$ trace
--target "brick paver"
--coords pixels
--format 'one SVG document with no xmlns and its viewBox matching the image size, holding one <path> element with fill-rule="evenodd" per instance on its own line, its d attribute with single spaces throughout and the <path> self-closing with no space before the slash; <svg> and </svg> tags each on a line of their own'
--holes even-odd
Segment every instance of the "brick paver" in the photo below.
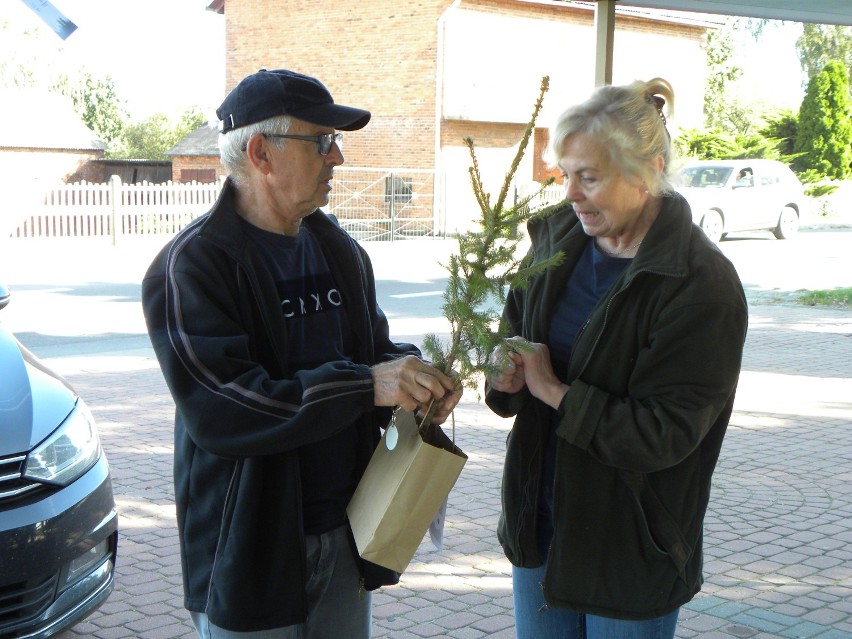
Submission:
<svg viewBox="0 0 852 639">
<path fill-rule="evenodd" d="M 852 636 L 852 488 L 850 423 L 852 419 L 852 313 L 790 306 L 754 306 L 736 408 L 717 469 L 706 527 L 705 589 L 683 610 L 677 637 L 790 639 Z M 121 375 L 115 375 L 116 358 L 74 358 L 55 361 L 89 403 L 97 419 L 112 469 L 121 527 L 116 590 L 102 609 L 62 637 L 143 638 L 194 636 L 181 603 L 180 573 L 171 484 L 171 425 L 173 407 L 156 363 L 148 357 L 121 357 Z M 498 491 L 504 443 L 511 422 L 495 417 L 469 393 L 455 413 L 457 443 L 470 457 L 450 498 L 443 551 L 436 553 L 426 539 L 398 587 L 384 589 L 374 594 L 374 636 L 398 639 L 430 637 L 467 638 L 513 636 L 510 568 L 497 547 L 494 532 L 499 511 Z"/>
<path fill-rule="evenodd" d="M 852 637 L 852 368 L 852 312 L 783 305 L 753 305 L 738 398 L 717 469 L 705 530 L 705 583 L 702 592 L 682 610 L 677 636 L 683 639 L 771 639 Z M 99 423 L 104 447 L 110 462 L 120 518 L 120 539 L 115 591 L 99 611 L 61 636 L 94 638 L 189 639 L 194 636 L 182 599 L 172 487 L 172 404 L 160 372 L 149 351 L 134 351 L 101 356 L 71 356 L 51 359 L 49 364 L 68 377 L 88 403 Z M 436 553 L 425 540 L 399 585 L 374 593 L 374 636 L 395 639 L 513 637 L 510 567 L 498 548 L 494 532 L 499 510 L 499 486 L 504 445 L 510 422 L 496 417 L 469 392 L 455 413 L 457 443 L 470 457 L 449 500 L 444 549 Z"/>
</svg>

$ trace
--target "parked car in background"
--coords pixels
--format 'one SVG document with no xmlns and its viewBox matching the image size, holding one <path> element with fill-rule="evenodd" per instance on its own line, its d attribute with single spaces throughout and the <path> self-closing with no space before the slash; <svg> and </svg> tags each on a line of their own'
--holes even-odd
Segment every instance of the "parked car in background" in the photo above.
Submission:
<svg viewBox="0 0 852 639">
<path fill-rule="evenodd" d="M 0 514 L 0 637 L 36 639 L 49 638 L 89 615 L 106 600 L 113 587 L 118 532 L 117 517 L 109 469 L 92 415 L 68 383 L 30 353 L 0 322 Z M 11 300 L 8 289 L 0 284 L 0 310 Z"/>
<path fill-rule="evenodd" d="M 730 232 L 764 230 L 771 230 L 777 239 L 789 239 L 798 232 L 805 197 L 802 184 L 786 164 L 772 160 L 755 159 L 751 160 L 719 160 L 690 162 L 678 171 L 675 188 L 689 201 L 694 222 L 700 226 L 711 240 L 717 242 Z"/>
</svg>

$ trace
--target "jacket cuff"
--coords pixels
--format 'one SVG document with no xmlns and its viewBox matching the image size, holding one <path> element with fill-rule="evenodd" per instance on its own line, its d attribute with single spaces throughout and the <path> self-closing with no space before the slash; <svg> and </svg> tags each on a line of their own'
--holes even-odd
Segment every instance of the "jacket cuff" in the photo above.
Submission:
<svg viewBox="0 0 852 639">
<path fill-rule="evenodd" d="M 512 417 L 518 414 L 529 396 L 527 389 L 525 388 L 514 394 L 506 393 L 492 389 L 486 384 L 485 404 L 497 415 L 504 418 Z"/>
<path fill-rule="evenodd" d="M 557 435 L 573 445 L 584 450 L 588 449 L 597 427 L 604 413 L 606 398 L 604 393 L 580 380 L 576 379 L 571 383 L 570 390 L 566 393 L 560 406 L 561 419 L 556 430 Z"/>
</svg>

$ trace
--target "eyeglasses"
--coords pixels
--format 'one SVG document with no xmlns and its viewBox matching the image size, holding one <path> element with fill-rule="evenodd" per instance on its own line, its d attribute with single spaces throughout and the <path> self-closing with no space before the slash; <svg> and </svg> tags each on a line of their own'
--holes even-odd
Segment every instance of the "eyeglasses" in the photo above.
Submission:
<svg viewBox="0 0 852 639">
<path fill-rule="evenodd" d="M 269 138 L 284 138 L 315 142 L 317 146 L 318 155 L 324 156 L 328 155 L 333 144 L 341 142 L 343 135 L 340 131 L 335 133 L 327 133 L 314 136 L 290 134 L 280 134 L 264 133 L 263 136 Z"/>
</svg>

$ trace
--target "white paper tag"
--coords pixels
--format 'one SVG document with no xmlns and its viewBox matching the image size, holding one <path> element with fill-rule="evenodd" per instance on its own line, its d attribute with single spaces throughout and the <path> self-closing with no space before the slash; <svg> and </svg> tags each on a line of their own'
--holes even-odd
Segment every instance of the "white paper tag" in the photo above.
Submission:
<svg viewBox="0 0 852 639">
<path fill-rule="evenodd" d="M 445 499 L 431 523 L 429 529 L 430 538 L 436 550 L 440 552 L 443 548 L 443 543 L 444 525 L 446 514 L 448 499 Z"/>
<path fill-rule="evenodd" d="M 394 450 L 397 444 L 398 440 L 398 430 L 393 422 L 388 428 L 386 432 L 385 438 L 385 442 L 388 450 Z"/>
</svg>

